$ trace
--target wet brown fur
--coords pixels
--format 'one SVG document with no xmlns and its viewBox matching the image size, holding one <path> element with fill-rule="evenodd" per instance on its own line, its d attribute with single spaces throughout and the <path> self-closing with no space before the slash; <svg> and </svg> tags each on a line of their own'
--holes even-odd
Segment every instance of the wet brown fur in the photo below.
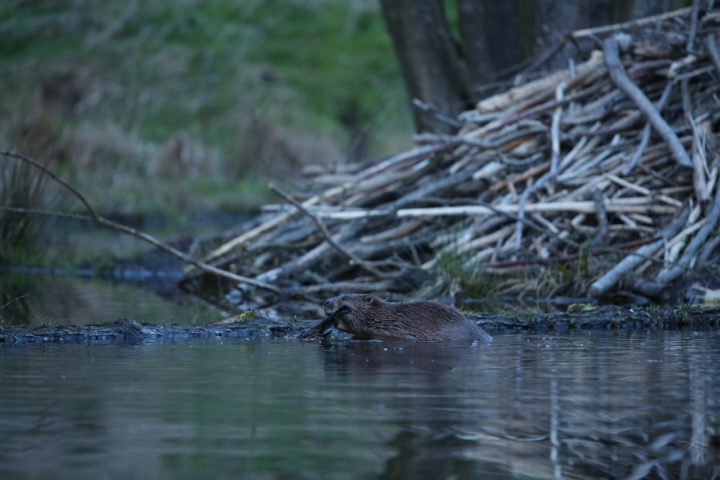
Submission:
<svg viewBox="0 0 720 480">
<path fill-rule="evenodd" d="M 434 301 L 388 302 L 374 295 L 356 294 L 348 294 L 329 299 L 323 304 L 328 318 L 323 324 L 334 324 L 339 329 L 354 334 L 356 338 L 364 339 L 381 338 L 429 341 L 448 340 L 473 340 L 490 341 L 492 337 L 474 323 L 467 319 L 454 308 Z"/>
</svg>

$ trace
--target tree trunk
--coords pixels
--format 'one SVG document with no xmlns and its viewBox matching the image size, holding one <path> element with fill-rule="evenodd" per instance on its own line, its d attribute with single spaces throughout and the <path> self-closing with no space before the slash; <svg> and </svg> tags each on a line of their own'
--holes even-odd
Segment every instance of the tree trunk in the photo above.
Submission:
<svg viewBox="0 0 720 480">
<path fill-rule="evenodd" d="M 487 0 L 458 0 L 458 14 L 459 29 L 463 55 L 466 61 L 472 87 L 474 92 L 481 86 L 497 79 L 497 73 L 521 62 L 526 56 L 522 43 L 520 33 L 520 17 L 518 9 L 518 2 Z"/>
<path fill-rule="evenodd" d="M 438 110 L 433 113 L 414 107 L 413 111 L 417 132 L 423 131 L 448 133 L 454 128 L 440 117 L 445 116 L 453 119 L 470 104 L 471 99 L 467 72 L 454 41 L 445 13 L 443 2 L 439 0 L 381 0 L 383 14 L 397 54 L 410 96 Z"/>
<path fill-rule="evenodd" d="M 447 133 L 453 129 L 441 116 L 453 118 L 467 107 L 487 94 L 487 84 L 508 77 L 507 69 L 521 64 L 525 60 L 537 60 L 547 53 L 555 53 L 543 62 L 541 69 L 550 70 L 567 67 L 568 58 L 576 53 L 572 44 L 566 42 L 561 50 L 555 51 L 564 35 L 578 29 L 620 22 L 665 11 L 692 3 L 688 0 L 518 0 L 509 1 L 489 0 L 457 0 L 458 16 L 458 28 L 461 45 L 456 45 L 445 12 L 445 2 L 441 0 L 381 0 L 382 9 L 388 30 L 392 38 L 410 96 L 434 107 L 434 113 L 425 111 L 414 106 L 413 111 L 417 131 Z"/>
</svg>

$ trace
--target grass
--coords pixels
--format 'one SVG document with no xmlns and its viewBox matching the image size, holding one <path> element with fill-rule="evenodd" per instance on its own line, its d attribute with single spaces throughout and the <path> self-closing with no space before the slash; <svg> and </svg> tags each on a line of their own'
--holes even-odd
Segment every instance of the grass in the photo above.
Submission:
<svg viewBox="0 0 720 480">
<path fill-rule="evenodd" d="M 54 189 L 48 186 L 47 176 L 39 175 L 37 170 L 33 166 L 3 156 L 0 160 L 0 205 L 11 207 L 27 209 L 47 209 L 52 207 L 54 194 Z M 38 217 L 7 211 L 0 210 L 0 260 L 9 256 L 28 255 L 30 242 L 38 233 L 42 224 Z"/>
<path fill-rule="evenodd" d="M 129 2 L 68 1 L 4 2 L 0 5 L 0 62 L 4 67 L 0 82 L 0 144 L 49 160 L 53 160 L 63 177 L 77 185 L 102 211 L 147 212 L 216 208 L 245 211 L 271 199 L 265 187 L 267 177 L 307 163 L 335 163 L 343 160 L 353 140 L 365 130 L 370 129 L 366 152 L 372 158 L 407 147 L 411 124 L 400 74 L 377 4 L 360 0 L 272 1 L 190 0 Z M 74 209 L 68 201 L 62 207 Z"/>
</svg>

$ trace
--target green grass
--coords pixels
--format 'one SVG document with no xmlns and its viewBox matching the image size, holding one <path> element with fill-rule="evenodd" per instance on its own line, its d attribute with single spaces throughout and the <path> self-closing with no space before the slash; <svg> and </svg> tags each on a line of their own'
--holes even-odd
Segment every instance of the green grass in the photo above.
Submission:
<svg viewBox="0 0 720 480">
<path fill-rule="evenodd" d="M 369 156 L 381 156 L 408 146 L 411 126 L 406 97 L 390 41 L 376 2 L 337 0 L 202 1 L 196 0 L 125 2 L 71 1 L 3 2 L 0 6 L 0 109 L 0 144 L 49 161 L 104 211 L 149 212 L 210 208 L 247 210 L 266 200 L 266 165 L 286 165 L 292 152 L 303 162 L 341 162 L 358 130 L 370 126 Z M 179 137 L 197 152 L 187 162 L 167 152 Z M 282 150 L 249 148 L 249 139 L 262 145 L 282 145 Z M 247 126 L 260 122 L 264 128 L 248 132 Z M 64 206 L 72 206 L 72 200 L 64 199 Z"/>
</svg>

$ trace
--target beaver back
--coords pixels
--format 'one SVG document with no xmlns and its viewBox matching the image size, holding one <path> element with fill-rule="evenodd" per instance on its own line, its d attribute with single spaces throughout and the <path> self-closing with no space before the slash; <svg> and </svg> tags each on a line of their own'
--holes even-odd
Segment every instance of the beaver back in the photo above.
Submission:
<svg viewBox="0 0 720 480">
<path fill-rule="evenodd" d="M 474 323 L 465 318 L 462 314 L 453 308 L 437 302 L 429 301 L 389 302 L 374 295 L 350 294 L 328 299 L 325 303 L 325 311 L 329 318 L 333 319 L 337 328 L 353 334 L 358 338 L 365 339 L 377 338 L 419 340 L 477 340 L 488 341 L 492 338 Z"/>
</svg>

